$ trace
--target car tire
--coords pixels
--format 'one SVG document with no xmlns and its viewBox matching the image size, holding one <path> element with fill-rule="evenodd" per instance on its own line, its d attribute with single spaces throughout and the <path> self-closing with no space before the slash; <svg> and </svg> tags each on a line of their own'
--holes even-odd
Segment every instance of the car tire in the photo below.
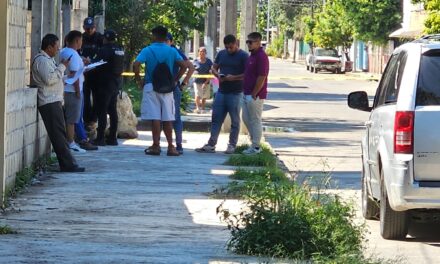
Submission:
<svg viewBox="0 0 440 264">
<path fill-rule="evenodd" d="M 398 240 L 403 239 L 407 236 L 408 230 L 409 220 L 407 211 L 394 211 L 391 207 L 389 203 L 388 197 L 384 180 L 384 174 L 382 169 L 381 171 L 381 189 L 380 212 L 380 229 L 381 235 L 384 239 L 393 240 Z"/>
<path fill-rule="evenodd" d="M 318 73 L 318 69 L 316 68 L 314 68 L 314 73 Z"/>
<path fill-rule="evenodd" d="M 340 74 L 341 72 L 341 68 L 336 68 L 335 71 L 336 74 Z"/>
<path fill-rule="evenodd" d="M 314 67 L 312 66 L 310 66 L 310 72 L 314 72 Z"/>
<path fill-rule="evenodd" d="M 362 188 L 361 192 L 362 204 L 362 213 L 364 218 L 368 220 L 378 220 L 379 216 L 380 210 L 378 202 L 371 198 L 367 185 L 367 178 L 366 178 L 364 166 L 362 166 Z"/>
</svg>

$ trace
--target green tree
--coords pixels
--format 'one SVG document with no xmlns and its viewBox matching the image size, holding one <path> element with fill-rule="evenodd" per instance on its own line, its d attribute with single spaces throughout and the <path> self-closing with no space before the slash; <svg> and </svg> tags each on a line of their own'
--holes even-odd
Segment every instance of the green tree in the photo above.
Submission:
<svg viewBox="0 0 440 264">
<path fill-rule="evenodd" d="M 331 48 L 341 46 L 347 51 L 350 47 L 353 41 L 353 33 L 352 26 L 349 19 L 348 20 L 343 6 L 341 3 L 345 0 L 329 0 L 326 4 L 322 12 L 317 16 L 316 23 L 313 28 L 313 41 L 317 46 Z"/>
<path fill-rule="evenodd" d="M 400 8 L 400 0 L 383 0 L 379 1 L 367 0 L 345 0 L 340 2 L 344 9 L 348 19 L 352 23 L 356 37 L 365 41 L 371 41 L 375 43 L 384 43 L 388 39 L 388 35 L 394 30 L 399 27 L 401 21 Z"/>
<path fill-rule="evenodd" d="M 430 34 L 435 34 L 440 33 L 440 1 L 438 0 L 414 0 L 411 2 L 416 3 L 424 3 L 424 7 L 428 12 L 428 16 L 424 23 L 425 29 L 425 33 Z"/>
<path fill-rule="evenodd" d="M 117 32 L 122 45 L 124 45 L 129 63 L 133 61 L 134 57 L 142 48 L 150 43 L 151 39 L 150 32 L 153 27 L 157 25 L 165 25 L 173 35 L 176 42 L 181 43 L 188 37 L 193 29 L 202 30 L 206 8 L 210 4 L 212 4 L 212 0 L 146 0 L 106 0 L 106 27 L 111 28 Z M 101 0 L 89 0 L 89 15 L 96 15 L 102 13 Z"/>
</svg>

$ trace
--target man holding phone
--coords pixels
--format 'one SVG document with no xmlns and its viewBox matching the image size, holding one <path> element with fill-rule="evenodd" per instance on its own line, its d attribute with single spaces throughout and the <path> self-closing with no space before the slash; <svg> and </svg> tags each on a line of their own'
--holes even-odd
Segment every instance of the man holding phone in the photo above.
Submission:
<svg viewBox="0 0 440 264">
<path fill-rule="evenodd" d="M 243 90 L 242 83 L 246 62 L 248 58 L 248 54 L 239 48 L 236 37 L 232 35 L 227 35 L 224 39 L 225 49 L 220 51 L 216 57 L 212 69 L 212 73 L 220 80 L 220 86 L 214 100 L 212 112 L 211 135 L 207 144 L 200 148 L 196 149 L 197 152 L 206 153 L 214 153 L 220 131 L 227 114 L 231 116 L 231 128 L 229 138 L 229 142 L 225 153 L 230 154 L 234 153 L 238 139 L 240 128 L 240 114 L 242 94 Z"/>
</svg>

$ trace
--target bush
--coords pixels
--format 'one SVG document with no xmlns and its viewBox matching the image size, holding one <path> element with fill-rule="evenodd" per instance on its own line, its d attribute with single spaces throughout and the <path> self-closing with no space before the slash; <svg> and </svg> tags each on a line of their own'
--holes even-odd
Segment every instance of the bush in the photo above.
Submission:
<svg viewBox="0 0 440 264">
<path fill-rule="evenodd" d="M 262 152 L 258 154 L 253 155 L 235 154 L 231 155 L 225 164 L 235 166 L 252 166 L 271 167 L 275 167 L 277 163 L 277 160 L 275 156 L 272 152 L 268 146 L 262 145 Z M 235 153 L 240 153 L 244 150 L 248 148 L 248 145 L 241 145 L 236 148 Z"/>
<path fill-rule="evenodd" d="M 266 52 L 268 56 L 274 56 L 272 57 L 282 58 L 283 54 L 284 44 L 284 36 L 282 35 L 275 37 L 270 44 L 266 49 Z"/>
</svg>

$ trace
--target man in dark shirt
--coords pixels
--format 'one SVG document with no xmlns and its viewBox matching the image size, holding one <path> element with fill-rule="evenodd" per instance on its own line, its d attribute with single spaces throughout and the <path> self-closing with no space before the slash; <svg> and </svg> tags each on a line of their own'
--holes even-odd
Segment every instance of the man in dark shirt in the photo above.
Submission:
<svg viewBox="0 0 440 264">
<path fill-rule="evenodd" d="M 103 37 L 100 33 L 96 31 L 95 23 L 93 17 L 89 17 L 84 20 L 83 29 L 84 29 L 82 46 L 80 51 L 80 55 L 85 58 L 92 62 L 97 60 L 97 55 L 99 50 L 103 44 Z M 87 128 L 94 127 L 97 120 L 97 115 L 93 105 L 96 105 L 95 100 L 92 105 L 91 97 L 95 92 L 98 85 L 96 73 L 92 69 L 92 71 L 86 73 L 83 91 L 84 101 L 84 109 L 83 118 Z M 94 95 L 93 99 L 95 99 Z"/>
<path fill-rule="evenodd" d="M 116 32 L 112 30 L 106 30 L 104 33 L 104 39 L 102 48 L 99 50 L 97 58 L 106 62 L 108 62 L 102 66 L 98 67 L 95 71 L 98 78 L 98 85 L 96 91 L 95 89 L 94 98 L 96 95 L 96 110 L 98 117 L 97 139 L 92 143 L 99 146 L 112 145 L 118 145 L 117 138 L 117 128 L 118 122 L 117 107 L 117 97 L 122 86 L 122 74 L 124 66 L 124 52 L 121 46 L 116 44 Z M 104 137 L 105 130 L 107 125 L 107 114 L 109 114 L 110 120 L 110 126 L 107 138 Z"/>
<path fill-rule="evenodd" d="M 235 36 L 231 35 L 227 35 L 224 39 L 225 49 L 220 51 L 216 57 L 212 69 L 213 74 L 219 79 L 220 83 L 219 91 L 215 97 L 213 105 L 212 114 L 211 135 L 207 144 L 200 148 L 196 149 L 197 152 L 211 153 L 215 152 L 215 148 L 222 125 L 227 114 L 231 116 L 231 128 L 229 138 L 229 143 L 225 153 L 230 154 L 234 153 L 238 139 L 240 127 L 240 113 L 242 94 L 243 91 L 242 84 L 246 62 L 248 58 L 248 54 L 239 48 Z"/>
</svg>

